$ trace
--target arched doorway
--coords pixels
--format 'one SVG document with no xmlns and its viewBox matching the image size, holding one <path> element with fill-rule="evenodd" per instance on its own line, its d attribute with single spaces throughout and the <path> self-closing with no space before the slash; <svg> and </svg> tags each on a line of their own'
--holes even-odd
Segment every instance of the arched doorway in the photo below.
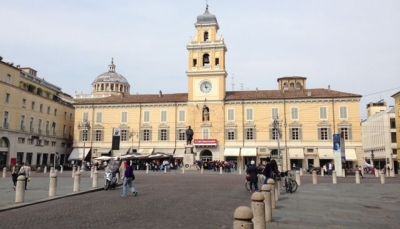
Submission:
<svg viewBox="0 0 400 229">
<path fill-rule="evenodd" d="M 0 168 L 4 168 L 6 166 L 7 160 L 7 154 L 9 150 L 9 139 L 5 137 L 4 137 L 0 139 Z"/>
<path fill-rule="evenodd" d="M 211 161 L 212 161 L 213 158 L 212 153 L 211 151 L 206 149 L 206 150 L 201 151 L 200 156 L 200 160 L 204 162 Z"/>
</svg>

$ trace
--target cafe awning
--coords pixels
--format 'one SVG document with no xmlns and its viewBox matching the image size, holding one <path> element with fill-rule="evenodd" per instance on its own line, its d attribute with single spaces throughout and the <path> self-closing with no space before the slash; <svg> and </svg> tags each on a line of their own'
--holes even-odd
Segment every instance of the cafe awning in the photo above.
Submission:
<svg viewBox="0 0 400 229">
<path fill-rule="evenodd" d="M 71 160 L 82 160 L 86 157 L 90 150 L 89 146 L 88 148 L 74 148 L 68 158 L 69 162 Z"/>
<path fill-rule="evenodd" d="M 97 150 L 97 154 L 101 154 L 99 155 L 105 154 L 109 154 L 111 150 L 111 148 L 98 148 Z"/>
<path fill-rule="evenodd" d="M 170 154 L 172 155 L 174 153 L 175 149 L 176 148 L 157 148 L 153 151 L 156 153 L 166 154 Z"/>
<path fill-rule="evenodd" d="M 347 148 L 345 150 L 345 155 L 346 161 L 357 161 L 357 157 L 356 154 L 355 149 L 351 149 Z"/>
<path fill-rule="evenodd" d="M 318 149 L 318 154 L 320 159 L 334 159 L 333 150 L 332 148 L 328 149 Z"/>
<path fill-rule="evenodd" d="M 224 155 L 225 156 L 229 156 L 238 157 L 240 153 L 240 148 L 225 148 Z"/>
<path fill-rule="evenodd" d="M 290 159 L 304 159 L 304 153 L 303 148 L 291 148 L 290 147 L 289 152 Z"/>
<path fill-rule="evenodd" d="M 241 152 L 240 155 L 243 156 L 257 156 L 257 149 L 255 148 L 241 148 Z"/>
<path fill-rule="evenodd" d="M 179 148 L 175 149 L 175 151 L 173 157 L 176 158 L 183 158 L 185 153 L 185 149 L 183 148 Z"/>
<path fill-rule="evenodd" d="M 116 156 L 121 156 L 127 154 L 129 150 L 129 148 L 121 148 L 118 150 L 113 150 L 113 154 L 111 155 Z"/>
</svg>

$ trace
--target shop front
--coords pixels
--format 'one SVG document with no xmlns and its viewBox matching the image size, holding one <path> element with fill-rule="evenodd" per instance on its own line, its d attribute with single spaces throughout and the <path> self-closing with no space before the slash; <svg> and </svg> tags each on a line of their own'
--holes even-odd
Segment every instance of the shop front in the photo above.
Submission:
<svg viewBox="0 0 400 229">
<path fill-rule="evenodd" d="M 318 153 L 320 165 L 322 168 L 325 164 L 328 169 L 329 162 L 330 163 L 334 164 L 334 159 L 333 150 L 332 148 L 328 149 L 320 149 L 322 148 L 318 149 Z"/>
<path fill-rule="evenodd" d="M 289 148 L 289 152 L 290 164 L 292 170 L 298 170 L 302 168 L 303 168 L 304 153 L 304 149 L 302 148 Z"/>
<path fill-rule="evenodd" d="M 224 153 L 225 161 L 229 162 L 232 166 L 231 165 L 231 170 L 237 170 L 238 160 L 240 153 L 240 148 L 225 148 L 225 149 Z"/>
<path fill-rule="evenodd" d="M 251 163 L 252 160 L 257 161 L 257 148 L 250 148 L 244 147 L 246 148 L 241 148 L 241 154 L 240 152 L 242 159 L 243 157 L 243 165 L 242 163 L 243 169 L 247 169 L 247 168 Z"/>
</svg>

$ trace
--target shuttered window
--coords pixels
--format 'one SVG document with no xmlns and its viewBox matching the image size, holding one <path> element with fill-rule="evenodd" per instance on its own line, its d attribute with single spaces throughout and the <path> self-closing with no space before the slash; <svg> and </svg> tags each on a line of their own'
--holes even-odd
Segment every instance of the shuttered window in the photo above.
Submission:
<svg viewBox="0 0 400 229">
<path fill-rule="evenodd" d="M 101 123 L 102 121 L 102 113 L 101 112 L 97 112 L 96 115 L 96 123 Z"/>
<path fill-rule="evenodd" d="M 121 122 L 123 123 L 127 123 L 127 112 L 125 111 L 124 110 L 121 114 Z"/>
<path fill-rule="evenodd" d="M 233 121 L 231 122 L 235 121 L 235 110 L 233 109 L 228 109 L 228 121 Z"/>
<path fill-rule="evenodd" d="M 294 120 L 298 120 L 299 118 L 298 112 L 298 108 L 296 107 L 292 107 L 291 110 L 291 119 Z"/>
<path fill-rule="evenodd" d="M 145 123 L 149 123 L 150 119 L 150 111 L 144 111 L 143 116 L 143 122 Z"/>
<path fill-rule="evenodd" d="M 320 107 L 320 119 L 322 120 L 326 120 L 327 118 L 327 107 Z"/>
<path fill-rule="evenodd" d="M 278 119 L 279 117 L 279 112 L 278 108 L 272 108 L 271 111 L 271 116 L 272 120 Z"/>
<path fill-rule="evenodd" d="M 163 123 L 167 122 L 167 111 L 161 111 L 161 122 Z"/>
<path fill-rule="evenodd" d="M 185 110 L 180 110 L 179 113 L 179 119 L 178 117 L 179 121 L 180 122 L 185 122 Z"/>
<path fill-rule="evenodd" d="M 347 107 L 343 106 L 341 106 L 340 109 L 340 119 L 347 119 L 348 118 L 347 113 Z"/>
<path fill-rule="evenodd" d="M 246 111 L 246 121 L 253 121 L 253 109 L 251 108 L 247 108 Z"/>
</svg>

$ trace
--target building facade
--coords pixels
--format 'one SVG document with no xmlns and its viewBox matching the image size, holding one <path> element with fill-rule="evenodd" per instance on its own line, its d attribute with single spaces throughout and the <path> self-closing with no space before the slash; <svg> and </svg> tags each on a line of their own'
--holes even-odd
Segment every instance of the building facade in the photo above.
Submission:
<svg viewBox="0 0 400 229">
<path fill-rule="evenodd" d="M 0 131 L 0 167 L 14 165 L 17 163 L 28 162 L 35 167 L 38 165 L 49 165 L 55 163 L 61 163 L 65 162 L 72 149 L 72 142 L 74 119 L 74 109 L 72 105 L 72 97 L 62 92 L 60 87 L 54 85 L 37 76 L 37 71 L 31 68 L 22 68 L 11 63 L 3 62 L 0 56 L 0 116 L 1 120 Z"/>
<path fill-rule="evenodd" d="M 372 115 L 362 122 L 362 136 L 364 155 L 366 162 L 373 166 L 380 169 L 389 167 L 397 172 L 398 168 L 397 155 L 396 124 L 395 119 L 394 107 L 385 108 L 387 103 L 381 102 L 379 103 L 371 103 L 367 105 L 367 111 L 376 110 L 376 112 L 367 113 Z M 394 173 L 390 174 L 394 176 Z"/>
<path fill-rule="evenodd" d="M 396 131 L 397 153 L 397 161 L 400 162 L 400 91 L 391 96 L 394 98 L 394 107 L 395 119 Z"/>
<path fill-rule="evenodd" d="M 186 47 L 188 51 L 187 93 L 164 94 L 160 92 L 152 95 L 130 95 L 126 93 L 100 98 L 86 98 L 76 99 L 74 104 L 76 117 L 75 121 L 74 146 L 78 155 L 90 150 L 92 157 L 97 157 L 107 153 L 116 156 L 130 152 L 149 153 L 162 152 L 178 158 L 183 156 L 186 142 L 185 130 L 190 126 L 194 130 L 193 143 L 196 160 L 207 160 L 236 161 L 243 169 L 251 160 L 264 161 L 267 156 L 277 160 L 284 170 L 291 168 L 293 164 L 297 167 L 308 168 L 309 163 L 318 166 L 333 161 L 332 134 L 342 133 L 346 142 L 346 161 L 349 165 L 362 163 L 363 159 L 359 105 L 360 95 L 331 90 L 330 87 L 309 89 L 306 85 L 306 77 L 294 76 L 278 78 L 277 90 L 230 91 L 226 91 L 226 79 L 227 75 L 225 58 L 227 48 L 223 38 L 218 35 L 219 25 L 215 16 L 206 9 L 203 15 L 198 16 L 195 25 L 195 35 Z M 119 151 L 111 151 L 113 131 L 116 127 L 121 132 Z M 90 128 L 82 128 L 81 122 L 90 123 Z"/>
</svg>

